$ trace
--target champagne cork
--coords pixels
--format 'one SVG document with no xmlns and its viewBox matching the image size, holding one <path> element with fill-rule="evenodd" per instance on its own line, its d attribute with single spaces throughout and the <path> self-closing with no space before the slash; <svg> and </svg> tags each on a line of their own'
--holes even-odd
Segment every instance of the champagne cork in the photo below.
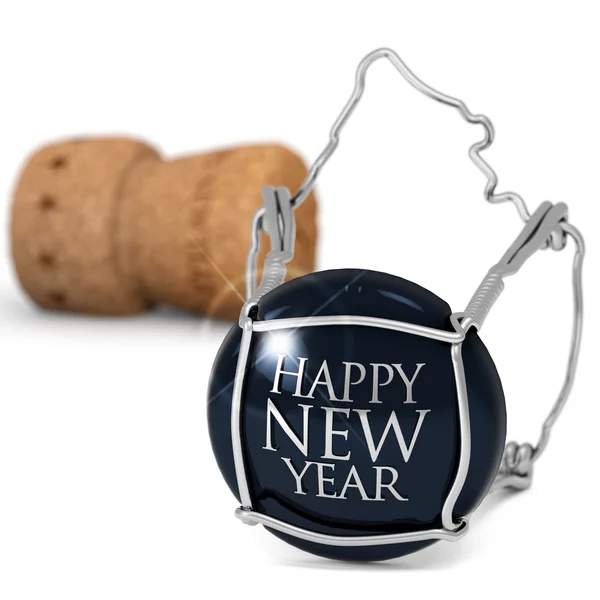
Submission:
<svg viewBox="0 0 600 600">
<path fill-rule="evenodd" d="M 245 294 L 245 270 L 253 214 L 262 203 L 261 190 L 264 185 L 285 186 L 295 192 L 307 173 L 303 161 L 289 149 L 278 145 L 254 145 L 234 148 L 167 161 L 146 143 L 124 139 L 87 139 L 66 141 L 42 148 L 31 157 L 24 168 L 14 194 L 11 229 L 14 263 L 22 287 L 36 303 L 47 309 L 111 315 L 125 315 L 143 312 L 156 303 L 165 303 L 218 318 L 237 319 Z M 316 239 L 316 202 L 312 196 L 296 211 L 297 233 L 295 256 L 288 266 L 289 279 L 314 271 Z M 268 239 L 263 233 L 260 264 L 269 248 Z"/>
</svg>

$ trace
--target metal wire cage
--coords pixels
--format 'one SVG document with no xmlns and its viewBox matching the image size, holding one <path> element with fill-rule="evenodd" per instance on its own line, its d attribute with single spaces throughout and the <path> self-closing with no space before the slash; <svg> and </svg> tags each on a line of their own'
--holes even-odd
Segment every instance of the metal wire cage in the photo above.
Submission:
<svg viewBox="0 0 600 600">
<path fill-rule="evenodd" d="M 411 72 L 396 53 L 384 47 L 369 54 L 359 63 L 353 93 L 332 127 L 328 144 L 312 166 L 304 181 L 293 197 L 285 187 L 275 188 L 268 186 L 263 189 L 263 206 L 257 212 L 253 221 L 246 273 L 247 300 L 242 309 L 239 322 L 242 334 L 233 390 L 231 413 L 231 433 L 235 472 L 242 506 L 236 510 L 236 516 L 246 524 L 261 524 L 285 534 L 320 544 L 339 546 L 371 546 L 431 540 L 457 540 L 468 531 L 468 515 L 454 522 L 453 510 L 467 477 L 471 455 L 471 437 L 469 409 L 462 351 L 462 344 L 470 328 L 480 329 L 504 287 L 504 278 L 516 273 L 528 258 L 541 249 L 563 250 L 569 237 L 575 244 L 572 277 L 574 311 L 569 356 L 565 378 L 557 399 L 545 421 L 537 444 L 509 442 L 506 447 L 492 490 L 503 488 L 524 489 L 531 485 L 533 466 L 545 449 L 551 431 L 571 392 L 580 350 L 583 315 L 582 266 L 586 248 L 581 233 L 568 222 L 567 206 L 563 203 L 543 202 L 532 215 L 520 196 L 514 192 L 494 193 L 498 180 L 495 172 L 479 154 L 493 142 L 494 132 L 491 121 L 485 116 L 471 113 L 463 101 L 441 93 L 423 82 Z M 362 96 L 367 68 L 379 58 L 387 58 L 411 85 L 432 99 L 457 109 L 466 121 L 483 126 L 485 137 L 470 147 L 469 156 L 488 179 L 483 196 L 492 203 L 513 202 L 526 225 L 497 264 L 488 271 L 463 312 L 452 314 L 450 320 L 453 330 L 440 330 L 410 323 L 373 317 L 350 315 L 314 316 L 275 319 L 266 321 L 256 320 L 257 308 L 262 298 L 285 281 L 287 263 L 293 258 L 295 235 L 294 211 L 304 200 L 314 185 L 320 171 L 338 145 L 340 132 Z M 318 533 L 292 525 L 254 510 L 246 471 L 241 431 L 241 415 L 253 333 L 286 329 L 350 326 L 388 329 L 443 342 L 449 345 L 457 396 L 460 440 L 458 465 L 451 486 L 442 506 L 441 528 L 406 533 L 354 536 L 341 536 Z M 265 260 L 261 281 L 257 287 L 257 261 L 262 231 L 270 237 L 271 249 Z"/>
<path fill-rule="evenodd" d="M 463 487 L 469 467 L 471 448 L 471 439 L 468 398 L 462 353 L 462 346 L 466 333 L 461 326 L 457 315 L 450 316 L 454 331 L 440 330 L 414 324 L 373 317 L 349 315 L 330 316 L 312 316 L 300 318 L 286 318 L 263 321 L 254 321 L 248 316 L 241 320 L 242 335 L 233 391 L 231 411 L 231 434 L 236 477 L 242 506 L 236 511 L 236 516 L 247 524 L 261 524 L 286 534 L 309 541 L 327 545 L 346 546 L 369 546 L 433 540 L 456 541 L 468 531 L 468 520 L 464 518 L 454 522 L 453 509 Z M 455 380 L 459 419 L 460 445 L 458 466 L 453 482 L 443 505 L 441 517 L 443 528 L 427 529 L 418 532 L 359 536 L 347 536 L 327 535 L 300 528 L 254 511 L 246 472 L 241 432 L 241 416 L 244 397 L 244 389 L 253 332 L 264 332 L 277 330 L 313 327 L 344 326 L 348 325 L 368 327 L 392 330 L 439 341 L 448 344 Z"/>
</svg>

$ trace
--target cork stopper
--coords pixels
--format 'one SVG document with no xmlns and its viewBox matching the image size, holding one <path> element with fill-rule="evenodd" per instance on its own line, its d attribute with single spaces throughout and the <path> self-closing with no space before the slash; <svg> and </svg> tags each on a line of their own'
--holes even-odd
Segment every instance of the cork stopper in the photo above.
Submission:
<svg viewBox="0 0 600 600">
<path fill-rule="evenodd" d="M 253 214 L 260 205 L 262 185 L 286 186 L 295 191 L 307 173 L 303 161 L 287 148 L 277 145 L 252 145 L 165 161 L 152 147 L 132 139 L 89 139 L 62 142 L 42 148 L 29 159 L 16 186 L 12 212 L 12 250 L 16 270 L 24 290 L 43 308 L 99 314 L 125 315 L 141 312 L 156 303 L 165 303 L 219 318 L 236 319 L 242 306 L 245 286 L 245 266 Z M 295 258 L 289 265 L 289 278 L 314 271 L 316 236 L 316 202 L 311 196 L 297 212 L 297 238 Z M 269 246 L 265 236 L 262 246 L 263 258 Z"/>
</svg>

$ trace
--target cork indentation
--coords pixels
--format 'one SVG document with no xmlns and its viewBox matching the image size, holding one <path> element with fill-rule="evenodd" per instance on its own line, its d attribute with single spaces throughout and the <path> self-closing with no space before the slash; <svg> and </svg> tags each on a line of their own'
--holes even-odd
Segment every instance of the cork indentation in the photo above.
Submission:
<svg viewBox="0 0 600 600">
<path fill-rule="evenodd" d="M 43 194 L 40 198 L 39 202 L 39 206 L 40 210 L 44 211 L 48 211 L 54 209 L 57 205 L 56 198 L 48 194 Z"/>
<path fill-rule="evenodd" d="M 48 298 L 53 304 L 62 305 L 66 304 L 66 300 L 67 300 L 66 296 L 63 292 L 59 291 L 53 291 L 48 294 Z"/>
<path fill-rule="evenodd" d="M 55 263 L 55 259 L 53 255 L 49 253 L 41 253 L 38 257 L 38 261 L 42 266 L 47 267 L 53 267 Z"/>
<path fill-rule="evenodd" d="M 61 155 L 59 155 L 55 157 L 49 162 L 49 168 L 52 170 L 59 170 L 63 169 L 67 166 L 68 162 L 66 157 Z"/>
</svg>

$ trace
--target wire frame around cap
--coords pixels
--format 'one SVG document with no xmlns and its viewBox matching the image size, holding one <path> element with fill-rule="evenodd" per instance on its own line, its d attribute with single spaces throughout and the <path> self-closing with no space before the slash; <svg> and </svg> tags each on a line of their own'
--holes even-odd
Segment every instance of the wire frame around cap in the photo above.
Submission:
<svg viewBox="0 0 600 600">
<path fill-rule="evenodd" d="M 424 541 L 438 539 L 453 541 L 458 539 L 466 533 L 468 526 L 468 519 L 462 518 L 455 522 L 453 518 L 454 507 L 463 487 L 468 471 L 471 452 L 471 436 L 468 399 L 462 354 L 462 344 L 465 338 L 465 331 L 458 321 L 461 315 L 453 314 L 450 319 L 455 331 L 446 331 L 408 323 L 374 317 L 343 315 L 275 319 L 267 321 L 254 321 L 248 316 L 241 320 L 242 335 L 233 388 L 231 410 L 231 433 L 235 472 L 242 506 L 236 510 L 236 516 L 248 524 L 261 524 L 285 534 L 316 543 L 339 546 L 371 546 Z M 245 466 L 245 460 L 241 432 L 241 418 L 245 383 L 253 333 L 285 329 L 295 329 L 307 327 L 344 326 L 348 325 L 379 328 L 396 331 L 448 343 L 455 379 L 459 419 L 460 445 L 458 467 L 451 487 L 442 507 L 441 517 L 442 527 L 407 533 L 384 534 L 360 536 L 343 536 L 323 534 L 298 527 L 253 510 L 249 484 Z"/>
</svg>

